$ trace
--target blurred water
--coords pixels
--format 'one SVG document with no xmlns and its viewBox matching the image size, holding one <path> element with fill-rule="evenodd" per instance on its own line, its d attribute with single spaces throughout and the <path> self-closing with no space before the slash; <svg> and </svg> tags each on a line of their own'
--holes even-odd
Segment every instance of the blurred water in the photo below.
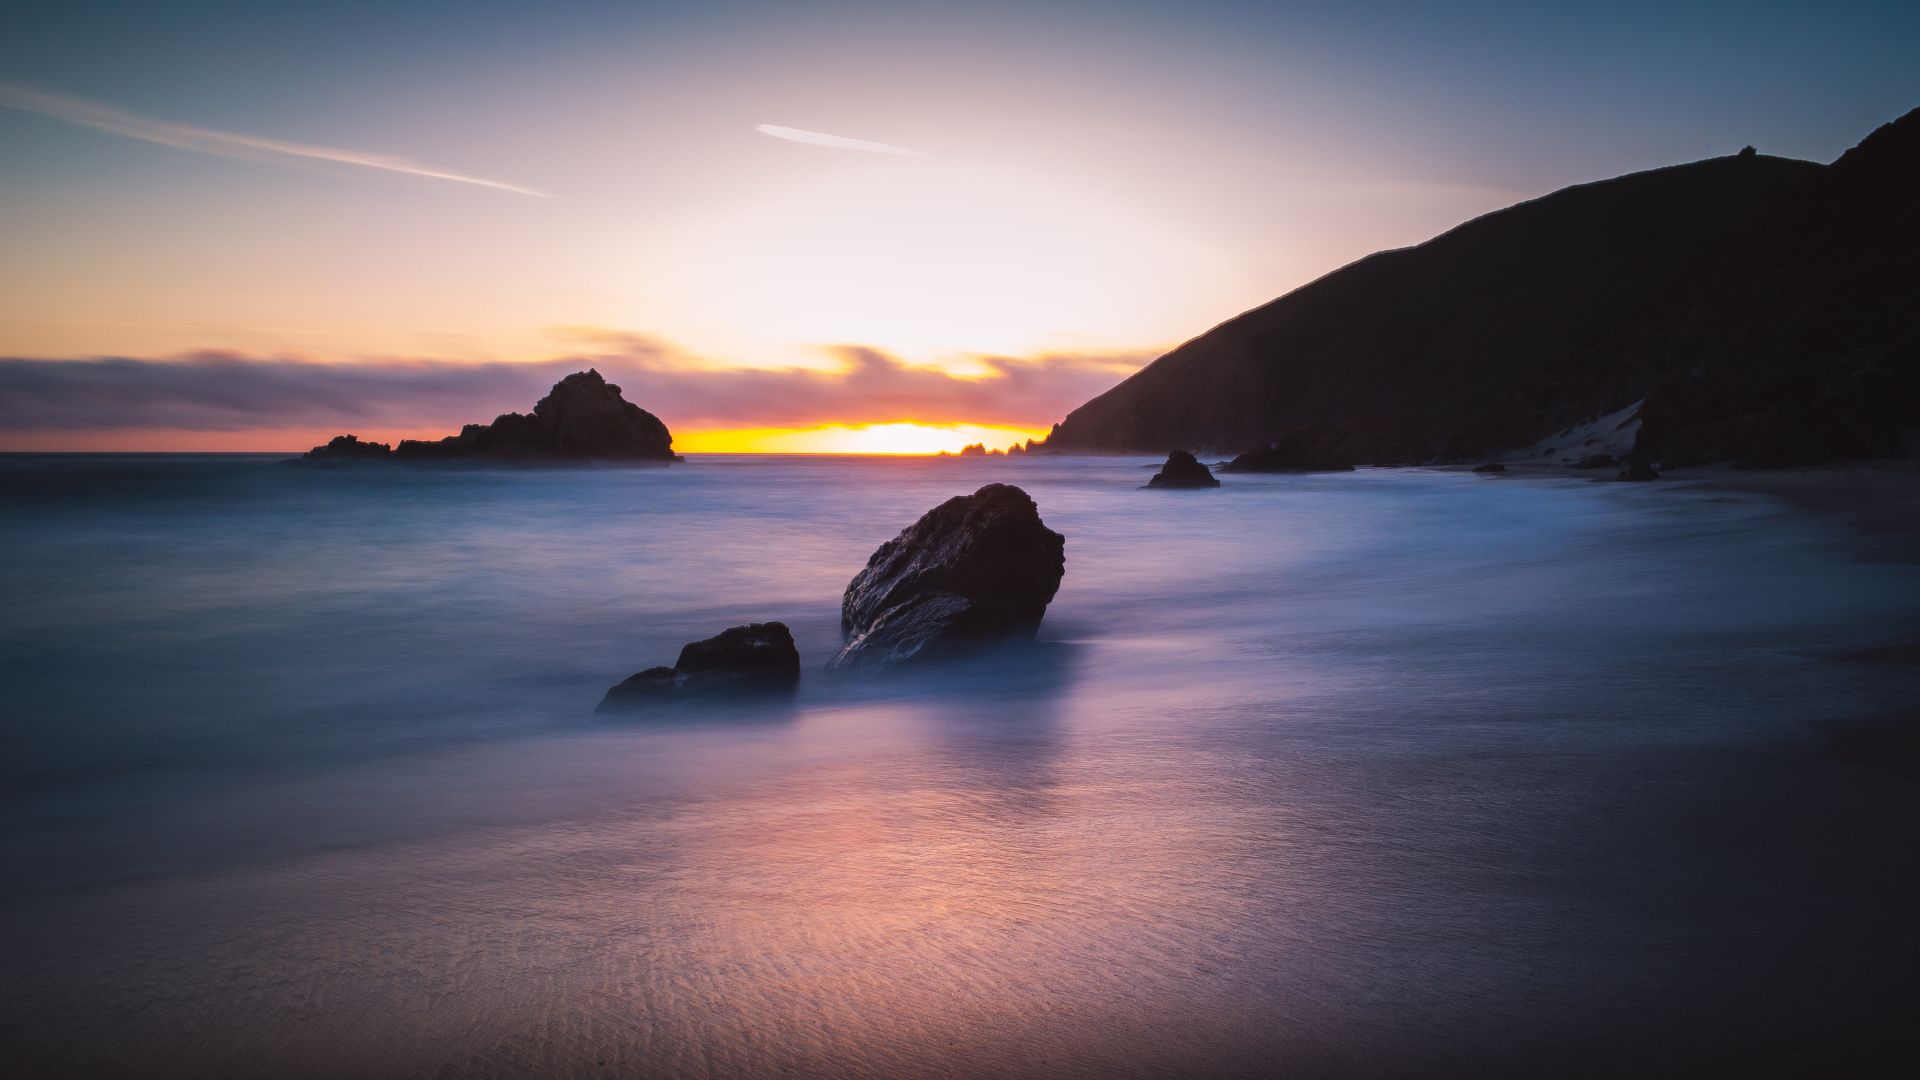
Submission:
<svg viewBox="0 0 1920 1080">
<path fill-rule="evenodd" d="M 1821 651 L 1920 639 L 1915 568 L 1853 562 L 1832 525 L 1682 483 L 1623 485 L 1405 470 L 1308 477 L 1233 477 L 1217 492 L 1146 492 L 1141 459 L 934 460 L 704 457 L 666 470 L 303 471 L 238 457 L 0 457 L 0 854 L 0 1036 L 23 1075 L 82 1070 L 184 1075 L 1156 1076 L 1681 1069 L 1748 1053 L 1790 1068 L 1879 1052 L 1902 1038 L 1915 1006 L 1913 781 L 1822 756 L 1819 723 L 1913 706 L 1914 669 L 1816 659 Z M 944 498 L 995 480 L 1021 484 L 1067 541 L 1067 577 L 1035 647 L 952 672 L 857 689 L 810 677 L 793 704 L 607 721 L 590 713 L 605 687 L 728 625 L 776 618 L 791 625 L 811 677 L 838 644 L 838 594 L 874 547 Z"/>
</svg>

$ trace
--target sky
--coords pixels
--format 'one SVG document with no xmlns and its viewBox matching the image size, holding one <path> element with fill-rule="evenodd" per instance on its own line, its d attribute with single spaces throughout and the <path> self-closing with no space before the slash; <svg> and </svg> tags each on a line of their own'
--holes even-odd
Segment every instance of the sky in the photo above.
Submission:
<svg viewBox="0 0 1920 1080">
<path fill-rule="evenodd" d="M 14 4 L 0 53 L 0 449 L 299 450 L 345 430 L 380 439 L 436 435 L 531 404 L 560 374 L 595 365 L 669 425 L 683 451 L 928 451 L 1029 438 L 1176 343 L 1372 251 L 1419 243 L 1466 219 L 1570 184 L 1757 147 L 1765 153 L 1827 161 L 1920 101 L 1920 4 L 1539 4 L 727 3 L 683 4 Z"/>
</svg>

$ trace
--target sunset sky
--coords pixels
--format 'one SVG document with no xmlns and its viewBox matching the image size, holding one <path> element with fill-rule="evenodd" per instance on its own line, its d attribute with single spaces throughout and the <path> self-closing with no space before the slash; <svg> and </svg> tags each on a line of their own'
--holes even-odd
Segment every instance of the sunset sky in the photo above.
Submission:
<svg viewBox="0 0 1920 1080">
<path fill-rule="evenodd" d="M 1419 242 L 1469 217 L 1569 184 L 1758 146 L 1765 152 L 1825 161 L 1920 100 L 1920 3 L 1879 4 L 1473 4 L 592 4 L 66 5 L 10 15 L 0 55 L 0 449 L 302 449 L 342 430 L 378 438 L 437 433 L 531 403 L 561 373 L 595 365 L 671 426 L 681 450 L 920 450 L 1026 438 L 1180 340 L 1371 251 Z"/>
</svg>

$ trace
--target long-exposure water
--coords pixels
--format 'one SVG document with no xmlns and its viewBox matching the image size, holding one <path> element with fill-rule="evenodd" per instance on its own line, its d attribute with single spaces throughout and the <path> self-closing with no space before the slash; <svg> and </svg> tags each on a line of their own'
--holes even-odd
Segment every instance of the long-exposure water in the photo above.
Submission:
<svg viewBox="0 0 1920 1080">
<path fill-rule="evenodd" d="M 1708 485 L 1596 483 L 1415 470 L 1231 478 L 1215 492 L 1142 491 L 1144 458 L 700 458 L 666 470 L 303 470 L 264 457 L 0 457 L 0 853 L 0 1026 L 12 1075 L 491 1076 L 1087 1076 L 1679 1071 L 1738 1059 L 1793 1068 L 1864 1062 L 1912 1036 L 1915 884 L 1912 777 L 1824 754 L 1824 725 L 1913 707 L 1916 669 L 1831 659 L 1852 649 L 1920 638 L 1917 568 L 1850 557 L 1837 524 Z M 1035 644 L 949 670 L 857 685 L 827 680 L 842 589 L 876 546 L 942 500 L 998 480 L 1022 485 L 1067 542 L 1067 575 Z M 793 702 L 595 717 L 606 687 L 727 626 L 769 619 L 792 626 L 807 675 Z"/>
</svg>

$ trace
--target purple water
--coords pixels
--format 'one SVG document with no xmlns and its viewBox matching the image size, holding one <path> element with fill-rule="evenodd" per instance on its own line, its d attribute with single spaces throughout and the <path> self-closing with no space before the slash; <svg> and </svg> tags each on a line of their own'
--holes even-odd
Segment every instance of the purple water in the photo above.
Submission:
<svg viewBox="0 0 1920 1080">
<path fill-rule="evenodd" d="M 667 470 L 313 472 L 250 457 L 0 457 L 0 853 L 0 1037 L 13 1074 L 547 1076 L 1113 1076 L 1658 1071 L 1748 1059 L 1785 1068 L 1860 1065 L 1911 1036 L 1916 885 L 1911 777 L 1825 756 L 1822 725 L 1914 706 L 1917 670 L 1822 656 L 1920 636 L 1916 568 L 1855 561 L 1835 524 L 1682 482 L 1630 486 L 1395 469 L 1310 477 L 1230 477 L 1218 492 L 1144 492 L 1144 459 L 701 458 Z M 1021 484 L 1067 541 L 1067 575 L 1034 649 L 960 670 L 853 688 L 817 676 L 838 641 L 838 594 L 876 546 L 943 499 L 996 480 Z M 793 704 L 611 719 L 591 715 L 606 687 L 731 624 L 771 619 L 792 625 L 809 676 Z"/>
</svg>

